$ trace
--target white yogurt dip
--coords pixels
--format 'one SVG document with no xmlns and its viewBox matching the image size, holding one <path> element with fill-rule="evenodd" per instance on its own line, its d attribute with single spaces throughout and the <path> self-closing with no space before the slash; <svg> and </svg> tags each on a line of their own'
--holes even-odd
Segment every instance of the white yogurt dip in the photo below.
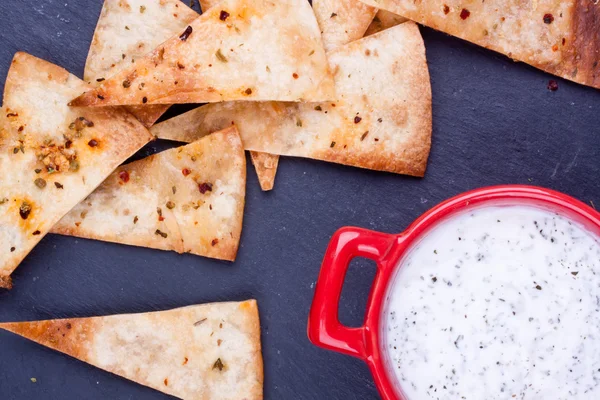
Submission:
<svg viewBox="0 0 600 400">
<path fill-rule="evenodd" d="M 575 222 L 551 212 L 528 206 L 483 207 L 451 218 L 434 228 L 402 259 L 400 269 L 389 287 L 384 306 L 382 337 L 392 374 L 409 400 L 440 399 L 537 399 L 541 400 L 574 399 L 600 399 L 600 239 Z"/>
</svg>

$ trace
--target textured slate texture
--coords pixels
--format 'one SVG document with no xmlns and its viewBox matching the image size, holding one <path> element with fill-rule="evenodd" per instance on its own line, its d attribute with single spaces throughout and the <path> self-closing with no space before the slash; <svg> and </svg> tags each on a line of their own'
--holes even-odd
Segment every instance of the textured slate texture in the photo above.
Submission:
<svg viewBox="0 0 600 400">
<path fill-rule="evenodd" d="M 355 225 L 388 232 L 399 232 L 423 212 L 439 202 L 463 191 L 491 184 L 526 183 L 550 187 L 600 206 L 600 92 L 561 80 L 557 93 L 547 90 L 549 75 L 432 30 L 423 28 L 433 86 L 434 139 L 427 175 L 423 180 L 299 159 L 282 159 L 274 192 L 261 193 L 254 172 L 249 168 L 247 204 L 241 248 L 237 263 L 231 264 L 196 257 L 48 235 L 14 274 L 15 289 L 0 292 L 0 321 L 151 311 L 204 302 L 257 298 L 260 306 L 265 365 L 265 399 L 374 399 L 378 397 L 367 367 L 361 361 L 313 347 L 306 337 L 307 316 L 322 257 L 332 232 L 343 225 Z M 0 398 L 5 399 L 165 399 L 169 397 L 137 385 L 5 333 L 0 333 Z M 1 0 L 0 5 L 0 90 L 14 52 L 21 49 L 52 61 L 81 76 L 89 44 L 101 5 L 101 0 Z M 341 307 L 341 320 L 354 325 L 360 324 L 374 268 L 359 262 L 351 269 Z M 143 151 L 149 153 L 164 145 L 156 144 Z"/>
</svg>

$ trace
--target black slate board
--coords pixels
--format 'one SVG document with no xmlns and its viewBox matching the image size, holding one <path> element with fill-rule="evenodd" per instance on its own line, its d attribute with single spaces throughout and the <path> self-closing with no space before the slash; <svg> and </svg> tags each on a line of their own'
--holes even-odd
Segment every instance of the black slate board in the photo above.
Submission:
<svg viewBox="0 0 600 400">
<path fill-rule="evenodd" d="M 332 232 L 343 225 L 355 225 L 387 232 L 398 232 L 431 206 L 460 192 L 487 185 L 513 183 L 533 184 L 548 187 L 600 205 L 600 92 L 558 79 L 559 90 L 551 93 L 546 87 L 551 76 L 460 40 L 423 28 L 432 82 L 434 123 L 433 146 L 426 178 L 420 179 L 379 173 L 308 160 L 283 158 L 273 193 L 262 193 L 250 166 L 243 237 L 237 263 L 230 264 L 197 257 L 51 235 L 47 236 L 14 273 L 14 290 L 0 292 L 0 321 L 100 315 L 158 310 L 198 303 L 256 298 L 260 307 L 265 367 L 265 399 L 378 399 L 367 367 L 358 360 L 316 348 L 309 343 L 306 334 L 307 317 L 322 257 Z M 0 399 L 165 399 L 170 398 L 7 333 L 0 333 Z M 78 0 L 1 0 L 0 5 L 0 91 L 14 51 L 23 50 L 56 63 L 81 76 L 87 52 L 102 2 Z M 349 272 L 341 307 L 342 322 L 360 325 L 374 267 L 358 261 Z"/>
</svg>

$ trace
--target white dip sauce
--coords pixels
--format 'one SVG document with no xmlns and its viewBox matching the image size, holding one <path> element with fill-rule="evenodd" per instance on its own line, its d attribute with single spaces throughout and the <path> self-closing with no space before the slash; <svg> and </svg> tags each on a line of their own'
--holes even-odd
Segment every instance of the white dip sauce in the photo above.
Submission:
<svg viewBox="0 0 600 400">
<path fill-rule="evenodd" d="M 401 262 L 402 266 L 388 289 L 383 316 L 383 343 L 398 385 L 410 400 L 435 399 L 544 399 L 600 399 L 600 239 L 578 224 L 551 212 L 527 206 L 483 207 L 451 218 L 429 231 Z"/>
</svg>

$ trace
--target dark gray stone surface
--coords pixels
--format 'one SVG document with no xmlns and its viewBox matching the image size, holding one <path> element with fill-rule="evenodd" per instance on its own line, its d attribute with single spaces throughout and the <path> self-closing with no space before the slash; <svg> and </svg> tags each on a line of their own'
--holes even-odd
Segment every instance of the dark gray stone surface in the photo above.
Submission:
<svg viewBox="0 0 600 400">
<path fill-rule="evenodd" d="M 283 158 L 273 193 L 261 193 L 254 173 L 249 167 L 247 201 L 243 236 L 237 262 L 230 264 L 197 257 L 51 235 L 47 236 L 14 273 L 14 290 L 0 292 L 0 320 L 6 321 L 152 311 L 205 302 L 257 298 L 261 313 L 266 399 L 373 399 L 378 397 L 367 367 L 361 361 L 313 347 L 306 337 L 307 317 L 324 250 L 332 233 L 343 225 L 355 225 L 388 232 L 399 232 L 424 211 L 448 197 L 470 189 L 493 184 L 521 183 L 545 186 L 600 205 L 600 92 L 558 79 L 559 91 L 547 91 L 549 75 L 491 52 L 428 29 L 423 29 L 432 79 L 434 123 L 433 146 L 426 178 L 418 179 L 368 171 L 308 160 Z M 163 395 L 6 333 L 0 333 L 0 399 L 167 399 Z M 1 0 L 0 5 L 0 90 L 14 52 L 21 49 L 60 65 L 81 76 L 90 41 L 101 6 L 101 0 Z M 349 324 L 360 325 L 374 268 L 352 267 L 341 305 L 341 319 Z M 146 153 L 161 145 L 154 145 Z"/>
</svg>

